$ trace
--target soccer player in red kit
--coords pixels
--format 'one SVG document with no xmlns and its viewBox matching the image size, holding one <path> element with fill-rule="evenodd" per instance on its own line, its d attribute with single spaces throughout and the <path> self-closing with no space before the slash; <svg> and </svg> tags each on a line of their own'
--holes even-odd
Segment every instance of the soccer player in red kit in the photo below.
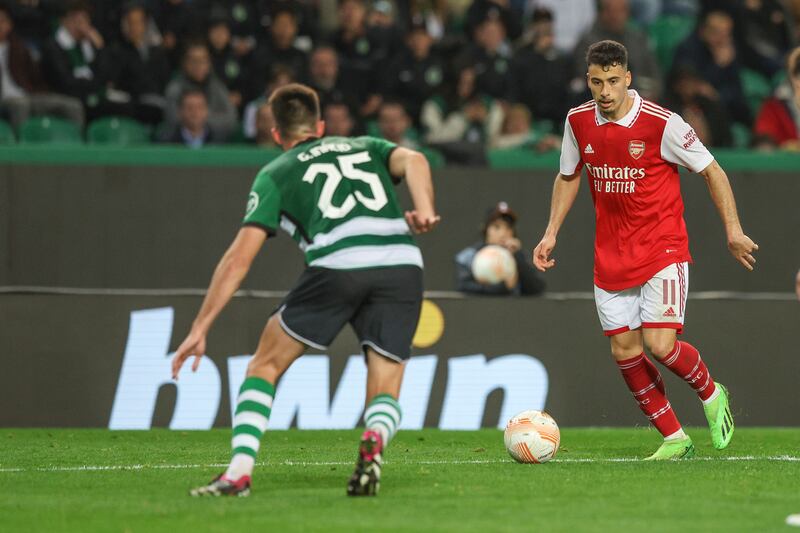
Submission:
<svg viewBox="0 0 800 533">
<path fill-rule="evenodd" d="M 689 458 L 695 453 L 691 438 L 685 434 L 666 396 L 660 372 L 645 354 L 644 347 L 662 364 L 688 383 L 702 400 L 714 447 L 721 450 L 728 446 L 734 430 L 727 389 L 714 381 L 695 346 L 676 338 L 682 332 L 688 286 L 688 264 L 691 260 L 683 211 L 678 165 L 703 175 L 724 224 L 729 252 L 746 268 L 752 271 L 758 246 L 742 231 L 728 177 L 688 124 L 677 114 L 641 98 L 637 92 L 629 89 L 632 74 L 627 68 L 627 50 L 619 43 L 607 40 L 590 45 L 587 55 L 587 80 L 594 99 L 573 109 L 567 115 L 558 175 L 555 180 L 548 228 L 533 253 L 534 265 L 543 272 L 556 264 L 550 256 L 556 244 L 556 236 L 577 194 L 581 169 L 585 166 L 596 214 L 594 285 L 596 306 L 605 335 L 610 338 L 611 351 L 627 385 L 645 415 L 666 440 L 648 460 Z"/>
</svg>

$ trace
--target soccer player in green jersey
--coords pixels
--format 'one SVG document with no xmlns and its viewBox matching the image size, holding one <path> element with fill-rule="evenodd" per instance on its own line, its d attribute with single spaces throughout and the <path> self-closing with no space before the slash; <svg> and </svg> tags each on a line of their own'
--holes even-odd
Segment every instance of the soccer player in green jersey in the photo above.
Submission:
<svg viewBox="0 0 800 533">
<path fill-rule="evenodd" d="M 193 371 L 205 352 L 207 334 L 213 322 L 240 285 L 262 245 L 281 228 L 291 235 L 304 253 L 307 267 L 292 290 L 268 320 L 239 393 L 233 423 L 232 458 L 228 469 L 209 484 L 192 490 L 191 495 L 248 495 L 257 452 L 270 415 L 277 380 L 308 347 L 325 349 L 348 321 L 352 325 L 365 354 L 368 369 L 365 422 L 356 469 L 347 486 L 348 495 L 375 495 L 379 487 L 382 452 L 400 425 L 401 411 L 397 398 L 422 302 L 422 256 L 411 234 L 428 232 L 438 224 L 430 169 L 424 155 L 377 138 L 324 137 L 317 93 L 305 86 L 292 83 L 274 92 L 269 101 L 276 123 L 273 136 L 286 152 L 263 168 L 256 177 L 247 204 L 243 226 L 215 269 L 206 297 L 188 335 L 175 354 L 172 364 L 174 380 L 187 358 L 194 356 Z M 405 178 L 414 208 L 404 213 L 398 203 L 392 186 Z"/>
</svg>

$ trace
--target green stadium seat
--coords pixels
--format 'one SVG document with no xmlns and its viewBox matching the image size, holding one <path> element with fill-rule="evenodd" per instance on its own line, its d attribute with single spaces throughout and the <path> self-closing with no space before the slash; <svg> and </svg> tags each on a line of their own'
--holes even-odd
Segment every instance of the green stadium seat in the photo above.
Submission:
<svg viewBox="0 0 800 533">
<path fill-rule="evenodd" d="M 695 26 L 695 21 L 694 17 L 687 17 L 670 15 L 660 17 L 653 22 L 648 29 L 648 33 L 654 48 L 657 59 L 664 72 L 668 72 L 671 67 L 673 61 L 675 50 L 678 46 L 693 30 Z"/>
<path fill-rule="evenodd" d="M 733 147 L 737 149 L 748 149 L 750 146 L 752 135 L 750 129 L 742 124 L 738 123 L 732 123 L 731 130 L 733 142 Z"/>
<path fill-rule="evenodd" d="M 13 130 L 10 125 L 7 121 L 0 120 L 0 144 L 12 144 L 16 143 L 16 139 Z"/>
<path fill-rule="evenodd" d="M 149 127 L 129 118 L 123 117 L 105 117 L 93 121 L 89 126 L 87 132 L 87 139 L 89 143 L 96 144 L 131 145 L 136 144 L 146 144 L 150 143 L 151 131 Z"/>
<path fill-rule="evenodd" d="M 759 73 L 749 69 L 743 68 L 741 71 L 741 80 L 744 93 L 753 114 L 757 114 L 761 106 L 762 102 L 772 94 L 773 87 L 769 80 Z"/>
<path fill-rule="evenodd" d="M 20 141 L 24 143 L 68 143 L 73 144 L 82 143 L 82 138 L 79 126 L 72 122 L 60 118 L 48 116 L 31 117 L 23 123 L 20 128 Z"/>
</svg>

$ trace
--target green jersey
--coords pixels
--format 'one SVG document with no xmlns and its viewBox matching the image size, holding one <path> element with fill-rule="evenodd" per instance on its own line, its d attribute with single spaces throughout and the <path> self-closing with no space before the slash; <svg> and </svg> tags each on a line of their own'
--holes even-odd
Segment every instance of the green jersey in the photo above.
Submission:
<svg viewBox="0 0 800 533">
<path fill-rule="evenodd" d="M 406 265 L 422 266 L 421 254 L 413 239 L 393 189 L 394 181 L 388 171 L 388 158 L 397 145 L 384 140 L 367 136 L 355 138 L 329 137 L 307 141 L 295 146 L 264 167 L 256 177 L 248 201 L 243 224 L 261 227 L 270 234 L 274 234 L 279 227 L 291 235 L 304 253 L 307 265 L 343 270 Z"/>
</svg>

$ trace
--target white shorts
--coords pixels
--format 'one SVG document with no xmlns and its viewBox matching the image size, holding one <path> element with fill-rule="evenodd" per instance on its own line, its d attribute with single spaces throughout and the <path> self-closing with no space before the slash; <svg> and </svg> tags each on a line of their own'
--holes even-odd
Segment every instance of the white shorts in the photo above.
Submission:
<svg viewBox="0 0 800 533">
<path fill-rule="evenodd" d="M 607 291 L 595 285 L 594 289 L 596 306 L 599 318 L 605 335 L 610 336 L 639 328 L 673 328 L 680 334 L 683 328 L 686 300 L 688 292 L 688 262 L 682 262 L 665 267 L 643 285 L 619 291 Z"/>
</svg>

